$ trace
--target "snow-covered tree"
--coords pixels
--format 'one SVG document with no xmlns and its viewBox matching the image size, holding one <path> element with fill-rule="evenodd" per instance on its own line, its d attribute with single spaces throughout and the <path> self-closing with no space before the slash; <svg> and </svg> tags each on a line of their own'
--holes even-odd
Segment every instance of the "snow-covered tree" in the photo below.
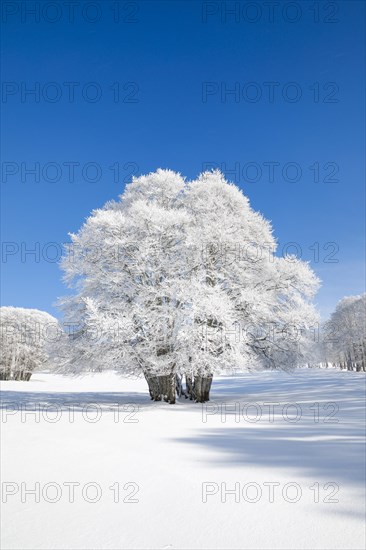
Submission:
<svg viewBox="0 0 366 550">
<path fill-rule="evenodd" d="M 176 382 L 186 375 L 189 395 L 197 401 L 208 400 L 213 373 L 235 369 L 244 370 L 255 366 L 288 367 L 295 366 L 301 355 L 301 337 L 289 338 L 289 327 L 296 328 L 300 335 L 315 321 L 316 315 L 310 300 L 317 286 L 317 280 L 307 265 L 293 258 L 277 258 L 270 224 L 258 213 L 252 210 L 247 199 L 235 185 L 227 183 L 220 172 L 207 172 L 187 184 L 180 175 L 168 170 L 159 170 L 154 173 L 134 179 L 117 202 L 109 202 L 101 209 L 94 211 L 76 235 L 71 235 L 72 243 L 62 263 L 66 280 L 76 291 L 61 302 L 66 322 L 73 324 L 75 329 L 62 367 L 77 373 L 87 369 L 115 368 L 126 374 L 143 373 L 148 381 L 151 397 L 174 403 Z M 263 328 L 273 328 L 263 335 Z"/>
<path fill-rule="evenodd" d="M 339 301 L 329 321 L 325 326 L 325 340 L 330 360 L 342 369 L 362 371 L 366 371 L 366 294 L 346 297 Z"/>
<path fill-rule="evenodd" d="M 1 349 L 0 372 L 0 379 L 5 380 L 11 379 L 28 381 L 34 370 L 44 367 L 49 366 L 49 356 L 47 351 L 47 347 L 58 340 L 60 333 L 60 328 L 56 319 L 47 313 L 36 309 L 29 309 L 14 307 L 0 307 L 0 337 Z"/>
</svg>

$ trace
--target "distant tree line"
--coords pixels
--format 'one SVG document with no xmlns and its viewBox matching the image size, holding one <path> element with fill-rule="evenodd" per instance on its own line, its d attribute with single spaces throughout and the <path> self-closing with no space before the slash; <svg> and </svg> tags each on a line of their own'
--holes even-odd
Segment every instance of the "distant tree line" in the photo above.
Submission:
<svg viewBox="0 0 366 550">
<path fill-rule="evenodd" d="M 360 371 L 366 372 L 366 294 L 361 295 L 345 297 L 339 301 L 329 320 L 324 326 L 324 340 L 322 353 L 325 361 L 329 361 L 335 366 L 341 369 Z"/>
</svg>

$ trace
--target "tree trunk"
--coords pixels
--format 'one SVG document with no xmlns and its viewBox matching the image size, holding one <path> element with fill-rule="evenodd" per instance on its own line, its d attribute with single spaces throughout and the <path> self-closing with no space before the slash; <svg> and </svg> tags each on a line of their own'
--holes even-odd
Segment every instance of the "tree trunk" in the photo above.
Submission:
<svg viewBox="0 0 366 550">
<path fill-rule="evenodd" d="M 209 396 L 212 383 L 213 376 L 212 375 L 201 377 L 203 376 L 195 375 L 194 378 L 193 393 L 193 397 L 196 402 L 203 403 L 209 400 Z"/>
<path fill-rule="evenodd" d="M 185 376 L 186 380 L 186 391 L 191 400 L 193 400 L 194 396 L 193 395 L 193 380 L 191 376 L 186 374 Z"/>
<path fill-rule="evenodd" d="M 183 394 L 186 399 L 189 397 L 189 396 L 185 389 L 183 387 L 182 378 L 183 377 L 177 374 L 176 377 L 176 392 L 178 397 L 181 397 Z"/>
<path fill-rule="evenodd" d="M 165 401 L 171 404 L 175 404 L 176 394 L 176 375 L 171 373 L 172 374 L 166 375 L 158 376 L 159 390 L 164 400 Z"/>
<path fill-rule="evenodd" d="M 366 352 L 365 354 L 366 348 L 364 340 L 360 345 L 361 351 L 361 358 L 362 356 L 361 363 L 361 367 L 364 372 L 366 372 Z"/>
<path fill-rule="evenodd" d="M 161 401 L 161 396 L 159 393 L 159 386 L 158 381 L 156 376 L 150 376 L 149 374 L 145 373 L 144 374 L 145 378 L 148 384 L 151 400 L 157 401 Z"/>
<path fill-rule="evenodd" d="M 348 352 L 346 361 L 347 365 L 347 370 L 352 371 L 353 371 L 353 366 L 350 352 Z"/>
<path fill-rule="evenodd" d="M 176 373 L 171 373 L 167 375 L 151 376 L 145 373 L 145 377 L 147 381 L 149 387 L 149 391 L 151 399 L 155 401 L 159 401 L 163 400 L 171 404 L 175 404 L 176 386 Z"/>
</svg>

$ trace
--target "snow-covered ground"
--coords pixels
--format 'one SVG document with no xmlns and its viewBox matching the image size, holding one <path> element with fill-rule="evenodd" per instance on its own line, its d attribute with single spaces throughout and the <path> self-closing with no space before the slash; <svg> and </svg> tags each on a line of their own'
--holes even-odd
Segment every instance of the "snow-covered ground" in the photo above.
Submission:
<svg viewBox="0 0 366 550">
<path fill-rule="evenodd" d="M 124 380 L 108 373 L 77 379 L 71 379 L 44 373 L 34 375 L 30 382 L 3 382 L 1 437 L 2 451 L 2 549 L 157 549 L 170 548 L 287 549 L 292 548 L 357 549 L 365 546 L 364 515 L 364 477 L 365 473 L 364 420 L 365 376 L 361 373 L 303 369 L 291 374 L 276 372 L 217 377 L 213 383 L 211 402 L 204 406 L 183 400 L 174 406 L 149 401 L 145 380 Z"/>
</svg>

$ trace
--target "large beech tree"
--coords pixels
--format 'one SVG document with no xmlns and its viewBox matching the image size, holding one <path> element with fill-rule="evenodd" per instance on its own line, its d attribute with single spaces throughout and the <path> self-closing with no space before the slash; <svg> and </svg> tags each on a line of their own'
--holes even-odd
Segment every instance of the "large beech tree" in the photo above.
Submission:
<svg viewBox="0 0 366 550">
<path fill-rule="evenodd" d="M 219 171 L 202 173 L 196 180 L 187 182 L 178 174 L 168 170 L 159 171 L 136 178 L 128 185 L 118 201 L 108 202 L 103 208 L 94 211 L 77 234 L 71 236 L 72 243 L 62 262 L 66 280 L 75 292 L 61 301 L 66 323 L 73 325 L 73 332 L 64 348 L 62 368 L 74 372 L 114 368 L 126 374 L 143 374 L 148 382 L 151 398 L 175 403 L 176 391 L 199 402 L 208 400 L 213 373 L 257 367 L 290 368 L 300 362 L 307 329 L 316 322 L 317 315 L 310 301 L 319 283 L 308 265 L 293 257 L 279 258 L 274 255 L 276 247 L 270 224 L 259 213 L 252 210 L 247 199 L 235 185 L 228 183 Z M 180 381 L 185 374 L 187 384 L 184 390 Z"/>
</svg>

